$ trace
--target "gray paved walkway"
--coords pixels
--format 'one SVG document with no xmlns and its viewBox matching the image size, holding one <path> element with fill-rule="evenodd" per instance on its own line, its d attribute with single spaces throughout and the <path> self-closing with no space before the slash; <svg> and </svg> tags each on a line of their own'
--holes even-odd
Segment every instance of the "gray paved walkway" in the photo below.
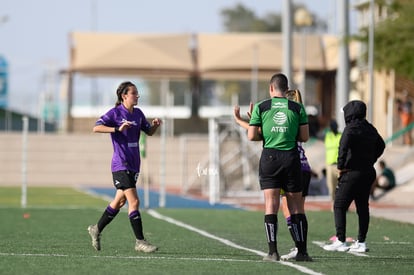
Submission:
<svg viewBox="0 0 414 275">
<path fill-rule="evenodd" d="M 384 196 L 373 203 L 379 207 L 371 207 L 371 213 L 373 216 L 382 217 L 387 219 L 400 221 L 414 224 L 414 180 L 399 185 L 394 189 L 385 194 Z M 414 176 L 414 168 L 410 171 L 406 171 Z"/>
</svg>

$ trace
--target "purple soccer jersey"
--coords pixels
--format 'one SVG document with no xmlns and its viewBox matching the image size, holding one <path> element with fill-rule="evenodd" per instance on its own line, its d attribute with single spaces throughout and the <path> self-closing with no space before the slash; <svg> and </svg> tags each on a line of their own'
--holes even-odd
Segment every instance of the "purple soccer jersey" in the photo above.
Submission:
<svg viewBox="0 0 414 275">
<path fill-rule="evenodd" d="M 299 152 L 300 155 L 301 169 L 303 171 L 311 172 L 311 168 L 307 158 L 305 154 L 305 151 L 303 147 L 301 142 L 298 142 L 297 145 Z"/>
<path fill-rule="evenodd" d="M 114 151 L 111 164 L 111 168 L 112 172 L 127 170 L 133 171 L 138 173 L 140 170 L 140 159 L 139 142 L 141 130 L 147 133 L 151 126 L 144 114 L 139 108 L 134 108 L 131 114 L 122 104 L 111 109 L 97 120 L 95 125 L 104 125 L 110 127 L 119 127 L 126 121 L 132 122 L 132 127 L 121 132 L 110 133 Z"/>
</svg>

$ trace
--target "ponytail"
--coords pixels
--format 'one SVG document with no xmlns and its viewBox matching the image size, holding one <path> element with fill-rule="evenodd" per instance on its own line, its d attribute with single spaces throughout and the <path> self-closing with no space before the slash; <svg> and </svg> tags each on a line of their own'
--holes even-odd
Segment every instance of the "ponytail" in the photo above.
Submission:
<svg viewBox="0 0 414 275">
<path fill-rule="evenodd" d="M 288 98 L 290 100 L 295 101 L 300 103 L 304 103 L 302 101 L 302 97 L 300 91 L 297 89 L 293 89 L 295 90 L 288 90 L 286 93 L 286 98 Z"/>
</svg>

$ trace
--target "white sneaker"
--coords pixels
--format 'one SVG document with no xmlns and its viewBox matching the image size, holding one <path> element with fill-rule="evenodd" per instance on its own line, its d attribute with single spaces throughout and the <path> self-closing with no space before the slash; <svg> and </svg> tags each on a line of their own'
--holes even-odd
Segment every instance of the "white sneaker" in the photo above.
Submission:
<svg viewBox="0 0 414 275">
<path fill-rule="evenodd" d="M 289 253 L 281 256 L 281 260 L 285 261 L 292 260 L 296 259 L 296 256 L 298 251 L 296 247 L 294 248 L 292 248 Z"/>
<path fill-rule="evenodd" d="M 365 242 L 359 242 L 358 240 L 354 242 L 350 247 L 349 252 L 367 252 L 368 250 L 368 249 Z"/>
<path fill-rule="evenodd" d="M 95 225 L 89 225 L 87 229 L 92 241 L 92 245 L 97 251 L 101 250 L 101 246 L 100 241 L 101 235 L 98 229 L 98 227 L 95 223 Z"/>
<path fill-rule="evenodd" d="M 136 240 L 135 249 L 137 251 L 142 251 L 140 252 L 150 253 L 156 251 L 158 248 L 154 245 L 150 244 L 148 241 L 144 240 L 138 240 L 138 239 Z"/>
<path fill-rule="evenodd" d="M 347 246 L 345 242 L 342 242 L 338 240 L 336 240 L 331 244 L 323 246 L 323 249 L 329 251 L 336 251 L 345 252 L 349 250 L 349 247 Z"/>
</svg>

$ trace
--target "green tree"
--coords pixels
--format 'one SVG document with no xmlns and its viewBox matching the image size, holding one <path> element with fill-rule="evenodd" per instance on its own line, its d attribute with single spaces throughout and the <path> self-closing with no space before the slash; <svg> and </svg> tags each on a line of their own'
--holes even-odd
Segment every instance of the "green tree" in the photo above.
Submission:
<svg viewBox="0 0 414 275">
<path fill-rule="evenodd" d="M 281 32 L 282 28 L 282 18 L 281 14 L 272 12 L 267 13 L 263 18 L 258 17 L 253 11 L 241 4 L 237 4 L 234 8 L 226 8 L 221 11 L 221 16 L 222 16 L 225 29 L 228 32 Z M 313 32 L 323 32 L 327 30 L 327 23 L 323 20 L 319 18 L 316 14 L 312 13 L 313 23 L 310 29 Z M 307 8 L 303 5 L 293 5 L 293 15 L 297 9 L 302 8 Z M 294 29 L 296 27 L 293 25 Z"/>
<path fill-rule="evenodd" d="M 224 27 L 227 32 L 281 32 L 282 28 L 282 15 L 278 13 L 270 12 L 266 14 L 263 18 L 259 17 L 251 10 L 241 4 L 237 4 L 236 6 L 230 8 L 226 8 L 221 11 L 221 15 L 223 19 Z M 250 82 L 245 82 L 225 81 L 220 84 L 225 88 L 225 92 L 221 96 L 221 100 L 230 102 L 231 95 L 235 93 L 239 94 L 239 103 L 248 105 L 251 99 L 250 88 Z M 314 14 L 312 12 L 312 25 L 307 28 L 311 32 L 323 32 L 327 30 L 327 25 L 325 21 L 319 18 Z M 266 81 L 259 82 L 258 97 L 260 99 L 266 98 L 268 94 L 267 87 L 268 89 L 268 82 Z M 300 8 L 307 8 L 303 5 L 292 5 L 293 14 Z M 300 31 L 300 29 L 294 26 L 293 21 L 292 24 L 294 31 Z"/>
<path fill-rule="evenodd" d="M 379 23 L 375 26 L 374 41 L 374 64 L 377 69 L 382 69 L 395 70 L 396 74 L 410 79 L 414 81 L 414 23 L 412 16 L 414 13 L 414 2 L 405 0 L 397 0 L 388 5 L 387 2 L 383 2 L 383 5 L 387 5 L 390 11 L 387 19 Z M 358 39 L 368 46 L 368 29 L 363 29 Z M 364 55 L 367 57 L 368 53 Z"/>
<path fill-rule="evenodd" d="M 267 25 L 266 27 L 266 22 L 262 19 L 258 18 L 255 13 L 247 8 L 241 4 L 237 4 L 234 8 L 227 8 L 222 10 L 221 13 L 224 21 L 224 25 L 225 29 L 229 32 L 250 32 L 255 31 L 262 32 L 266 31 Z M 279 28 L 280 31 L 280 25 Z"/>
</svg>

